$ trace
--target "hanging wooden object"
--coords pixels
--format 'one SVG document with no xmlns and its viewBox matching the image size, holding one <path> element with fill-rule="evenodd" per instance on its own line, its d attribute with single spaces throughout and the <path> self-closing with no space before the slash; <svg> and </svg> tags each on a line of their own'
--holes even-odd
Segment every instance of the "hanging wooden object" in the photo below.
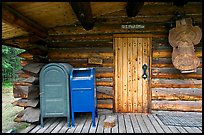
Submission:
<svg viewBox="0 0 204 135">
<path fill-rule="evenodd" d="M 192 19 L 190 18 L 184 18 L 186 19 L 177 20 L 176 23 L 176 27 L 171 29 L 169 32 L 169 42 L 172 47 L 173 47 L 172 58 L 172 62 L 175 68 L 181 70 L 181 73 L 185 73 L 196 72 L 196 68 L 199 66 L 200 62 L 199 58 L 195 56 L 195 52 L 194 45 L 196 45 L 200 42 L 202 35 L 201 29 L 197 26 L 192 26 Z"/>
</svg>

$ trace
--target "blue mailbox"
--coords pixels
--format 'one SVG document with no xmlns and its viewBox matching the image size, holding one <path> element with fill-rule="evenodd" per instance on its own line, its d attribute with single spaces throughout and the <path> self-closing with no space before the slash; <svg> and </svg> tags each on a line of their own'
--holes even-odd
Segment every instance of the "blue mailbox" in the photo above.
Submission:
<svg viewBox="0 0 204 135">
<path fill-rule="evenodd" d="M 72 124 L 73 128 L 74 126 L 74 112 L 92 112 L 92 124 L 94 128 L 95 126 L 95 116 L 96 118 L 98 114 L 97 109 L 96 96 L 95 77 L 95 69 L 93 68 L 73 68 L 70 74 L 70 83 L 71 101 L 71 108 Z"/>
</svg>

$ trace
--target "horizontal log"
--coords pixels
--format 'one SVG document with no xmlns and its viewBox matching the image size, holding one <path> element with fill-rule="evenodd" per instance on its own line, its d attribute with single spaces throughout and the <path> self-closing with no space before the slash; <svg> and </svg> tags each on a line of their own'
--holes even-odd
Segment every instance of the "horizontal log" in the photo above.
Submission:
<svg viewBox="0 0 204 135">
<path fill-rule="evenodd" d="M 151 87 L 154 88 L 202 88 L 202 80 L 198 80 L 194 79 L 195 80 L 189 79 L 190 80 L 174 79 L 152 79 L 151 83 Z"/>
<path fill-rule="evenodd" d="M 88 62 L 88 58 L 82 59 L 76 59 L 78 58 L 74 59 L 59 59 L 55 58 L 57 59 L 49 59 L 49 62 L 54 62 L 59 63 L 59 62 L 63 63 L 67 63 L 71 64 L 69 63 L 78 64 L 76 63 L 82 64 L 86 64 Z M 113 65 L 113 59 L 109 58 L 111 59 L 104 59 L 102 60 L 102 64 L 108 65 L 109 64 Z M 90 64 L 90 65 L 94 65 L 94 64 Z M 96 65 L 100 65 L 98 64 L 96 64 Z"/>
<path fill-rule="evenodd" d="M 99 25 L 95 25 L 93 29 L 88 31 L 84 31 L 83 28 L 75 26 L 76 25 L 64 26 L 56 27 L 48 31 L 49 35 L 68 35 L 85 34 L 129 34 L 133 33 L 144 34 L 153 33 L 162 34 L 166 33 L 167 34 L 169 30 L 168 30 L 166 26 L 158 25 L 145 25 L 145 28 L 141 30 L 142 29 L 123 29 L 121 28 L 121 24 L 97 24 Z M 141 25 L 144 25 L 144 23 L 141 23 Z"/>
<path fill-rule="evenodd" d="M 98 92 L 102 93 L 113 96 L 113 87 L 103 86 L 96 86 L 97 93 Z"/>
<path fill-rule="evenodd" d="M 107 53 L 109 52 L 105 53 L 67 53 L 66 51 L 60 50 L 62 51 L 56 50 L 58 51 L 54 50 L 49 50 L 48 54 L 48 58 L 51 59 L 57 58 L 60 59 L 73 58 L 77 59 L 76 58 L 80 59 L 87 58 L 92 58 L 90 57 L 97 58 L 106 59 L 113 58 L 113 53 Z"/>
<path fill-rule="evenodd" d="M 152 100 L 202 100 L 202 89 L 198 89 L 186 88 L 152 88 Z"/>
<path fill-rule="evenodd" d="M 165 51 L 161 50 L 163 51 L 159 50 L 155 50 L 154 52 L 153 50 L 153 58 L 167 58 L 172 57 L 172 52 L 170 51 Z M 202 58 L 202 51 L 197 51 L 196 50 L 195 55 L 200 58 L 201 56 Z"/>
<path fill-rule="evenodd" d="M 29 36 L 22 36 L 11 38 L 4 40 L 2 40 L 6 43 L 34 43 L 40 41 L 40 40 L 41 39 L 36 36 L 30 34 Z"/>
<path fill-rule="evenodd" d="M 110 45 L 110 47 L 104 47 L 100 46 L 96 47 L 80 47 L 76 46 L 75 48 L 62 48 L 64 49 L 56 48 L 50 48 L 49 51 L 54 51 L 61 52 L 59 51 L 70 53 L 101 53 L 99 52 L 104 53 L 108 52 L 110 53 L 112 52 L 113 54 L 113 49 Z"/>
<path fill-rule="evenodd" d="M 113 82 L 96 82 L 96 85 L 99 86 L 107 86 L 112 87 L 113 86 Z"/>
<path fill-rule="evenodd" d="M 40 92 L 39 87 L 39 85 L 26 86 L 22 86 L 14 85 L 13 88 L 13 94 L 14 98 L 18 98 L 29 99 L 37 99 L 35 98 L 39 97 L 39 90 Z"/>
<path fill-rule="evenodd" d="M 48 46 L 50 48 L 76 48 L 76 46 L 79 47 L 111 47 L 113 46 L 113 42 L 101 41 L 103 42 L 96 42 L 90 41 L 92 42 L 60 42 L 56 43 L 52 42 L 54 43 L 49 43 Z"/>
<path fill-rule="evenodd" d="M 33 55 L 28 52 L 29 51 L 25 51 L 21 53 L 16 56 L 21 57 L 26 59 L 31 60 L 33 59 Z"/>
<path fill-rule="evenodd" d="M 43 63 L 29 63 L 28 65 L 24 66 L 22 70 L 26 73 L 28 73 L 36 77 L 38 77 L 40 71 L 43 66 L 47 64 Z"/>
<path fill-rule="evenodd" d="M 38 105 L 39 101 L 39 99 L 34 99 L 30 100 L 24 99 L 20 99 L 18 100 L 13 102 L 12 104 L 20 107 L 36 107 Z"/>
<path fill-rule="evenodd" d="M 152 79 L 151 83 L 154 84 L 202 84 L 202 80 L 192 79 L 184 79 L 186 80 L 182 79 Z"/>
<path fill-rule="evenodd" d="M 97 93 L 97 99 L 113 99 L 113 95 L 110 95 L 102 93 Z"/>
<path fill-rule="evenodd" d="M 154 63 L 153 65 L 152 63 L 152 68 L 168 68 L 173 67 L 175 66 L 171 63 Z M 200 63 L 200 66 L 199 64 L 198 68 L 202 68 L 202 63 Z"/>
<path fill-rule="evenodd" d="M 183 74 L 180 72 L 181 71 L 175 68 L 152 68 L 152 75 L 158 75 L 162 73 L 162 74 L 166 73 L 165 74 L 169 73 L 170 74 Z M 202 74 L 202 68 L 197 68 L 197 71 L 193 73 L 188 73 L 191 74 Z"/>
<path fill-rule="evenodd" d="M 17 77 L 24 78 L 28 78 L 32 76 L 30 74 L 26 74 L 23 70 L 20 70 L 15 73 L 19 76 Z"/>
<path fill-rule="evenodd" d="M 29 86 L 39 84 L 39 82 L 38 78 L 32 76 L 28 78 L 21 78 L 19 79 L 15 82 L 13 82 L 15 86 L 16 85 L 25 86 Z"/>
<path fill-rule="evenodd" d="M 96 78 L 96 82 L 113 82 L 113 78 Z"/>
<path fill-rule="evenodd" d="M 96 73 L 96 78 L 113 78 L 113 73 L 109 72 L 106 72 L 102 73 Z"/>
<path fill-rule="evenodd" d="M 163 25 L 167 25 L 171 22 L 169 21 L 175 16 L 173 15 L 162 15 L 159 13 L 160 15 L 157 14 L 153 15 L 142 15 L 138 14 L 137 16 L 130 18 L 124 14 L 120 12 L 126 12 L 123 10 L 121 10 L 117 12 L 114 12 L 115 15 L 108 15 L 100 16 L 96 18 L 96 24 L 121 24 L 125 22 L 129 22 L 129 24 L 134 24 L 136 22 L 140 23 L 145 22 L 145 24 L 157 23 Z M 202 23 L 201 18 L 202 18 L 202 14 L 192 14 L 191 16 L 195 19 L 196 25 Z M 122 15 L 117 15 L 117 13 L 120 14 Z"/>
<path fill-rule="evenodd" d="M 43 56 L 35 55 L 32 54 L 27 51 L 25 51 L 17 55 L 18 56 L 23 58 L 28 61 L 37 62 L 48 62 L 48 61 L 47 57 Z"/>
<path fill-rule="evenodd" d="M 113 107 L 113 103 L 112 99 L 107 99 L 105 100 L 98 100 L 97 108 L 98 107 L 100 109 L 112 109 Z"/>
<path fill-rule="evenodd" d="M 191 112 L 202 112 L 202 101 L 157 101 L 153 100 L 152 103 L 152 110 L 165 111 L 176 111 Z"/>
<path fill-rule="evenodd" d="M 151 87 L 154 88 L 202 88 L 202 85 L 200 84 L 151 84 Z"/>
<path fill-rule="evenodd" d="M 113 63 L 103 63 L 99 65 L 100 64 L 96 64 L 82 63 L 68 63 L 70 64 L 74 67 L 108 67 L 113 66 Z M 50 60 L 50 62 L 51 62 L 51 61 Z"/>
<path fill-rule="evenodd" d="M 202 74 L 192 74 L 194 73 L 188 74 L 174 74 L 168 73 L 170 74 L 166 73 L 160 73 L 156 75 L 152 75 L 152 78 L 159 78 L 174 79 L 191 79 L 189 78 L 196 79 L 202 79 Z"/>
<path fill-rule="evenodd" d="M 152 39 L 152 46 L 153 44 L 152 49 L 153 51 L 160 50 L 168 50 L 172 51 L 173 49 L 174 48 L 170 45 L 167 37 L 157 37 L 159 38 L 155 37 Z M 194 48 L 196 51 L 202 50 L 202 40 L 201 42 L 195 45 Z"/>
<path fill-rule="evenodd" d="M 51 35 L 46 39 L 50 42 L 54 42 L 59 41 L 59 42 L 74 41 L 79 41 L 83 42 L 83 41 L 87 42 L 85 41 L 96 40 L 102 40 L 100 39 L 112 41 L 113 38 L 111 34 L 99 34 L 101 35 L 95 34 L 87 34 L 85 35 L 79 35 L 81 36 L 75 35 Z"/>
<path fill-rule="evenodd" d="M 13 120 L 16 122 L 27 122 L 31 123 L 38 122 L 40 117 L 40 109 L 38 108 L 27 107 L 26 109 L 20 112 L 20 115 L 17 115 L 15 119 Z"/>
<path fill-rule="evenodd" d="M 47 56 L 48 50 L 44 45 L 38 45 L 37 47 L 33 46 L 32 47 L 28 49 L 27 48 L 23 48 L 21 49 L 25 49 L 29 52 L 28 53 L 39 56 Z"/>
<path fill-rule="evenodd" d="M 113 109 L 98 109 L 98 114 L 112 114 L 113 113 Z"/>
<path fill-rule="evenodd" d="M 152 60 L 152 64 L 172 64 L 172 58 L 171 57 L 169 58 L 153 58 Z M 199 58 L 199 59 L 202 64 L 202 58 Z"/>
<path fill-rule="evenodd" d="M 113 72 L 114 68 L 112 67 L 95 67 L 96 73 L 109 72 Z"/>
</svg>

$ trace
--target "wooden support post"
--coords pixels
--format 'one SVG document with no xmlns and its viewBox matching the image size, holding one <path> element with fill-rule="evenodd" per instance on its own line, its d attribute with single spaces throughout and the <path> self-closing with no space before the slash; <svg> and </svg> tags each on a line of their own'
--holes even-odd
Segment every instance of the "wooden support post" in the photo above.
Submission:
<svg viewBox="0 0 204 135">
<path fill-rule="evenodd" d="M 144 4 L 144 2 L 128 2 L 127 5 L 126 10 L 128 17 L 135 17 L 138 13 Z"/>
<path fill-rule="evenodd" d="M 90 7 L 90 2 L 70 2 L 70 4 L 78 19 L 81 23 L 84 29 L 89 30 L 91 30 L 92 29 L 94 25 L 94 21 L 92 16 L 91 5 Z"/>
</svg>

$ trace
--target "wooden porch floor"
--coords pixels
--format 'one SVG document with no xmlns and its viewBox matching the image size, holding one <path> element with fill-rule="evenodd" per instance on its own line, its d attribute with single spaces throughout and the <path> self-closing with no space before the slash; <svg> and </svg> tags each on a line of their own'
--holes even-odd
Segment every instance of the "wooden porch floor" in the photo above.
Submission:
<svg viewBox="0 0 204 135">
<path fill-rule="evenodd" d="M 66 118 L 46 118 L 44 121 L 44 128 L 40 128 L 40 124 L 32 124 L 28 127 L 20 132 L 21 133 L 202 133 L 202 126 L 197 127 L 175 126 L 164 125 L 157 115 L 153 113 L 151 114 L 129 113 L 117 113 L 104 115 L 100 114 L 98 118 L 96 118 L 96 127 L 92 127 L 92 124 L 91 113 L 78 113 L 80 114 L 75 114 L 75 127 L 72 127 L 68 128 L 67 125 Z M 111 115 L 116 118 L 116 126 L 112 128 L 105 128 L 103 127 L 103 123 L 106 117 Z"/>
</svg>

